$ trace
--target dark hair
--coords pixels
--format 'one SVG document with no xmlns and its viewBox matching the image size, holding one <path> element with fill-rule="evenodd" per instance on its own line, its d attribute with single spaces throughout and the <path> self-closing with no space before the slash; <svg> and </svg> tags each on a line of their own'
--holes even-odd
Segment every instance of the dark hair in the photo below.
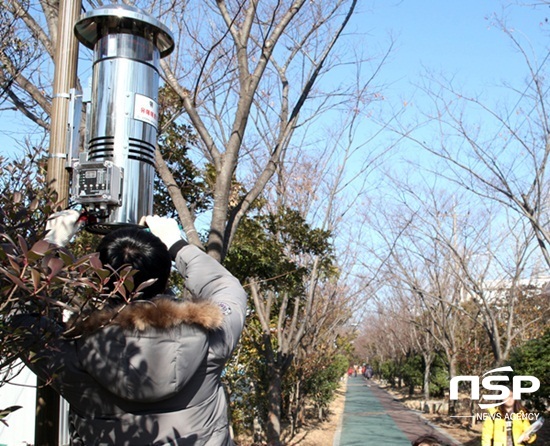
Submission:
<svg viewBox="0 0 550 446">
<path fill-rule="evenodd" d="M 143 290 L 140 298 L 149 299 L 165 291 L 170 273 L 171 267 L 171 257 L 166 246 L 159 238 L 148 231 L 137 227 L 126 227 L 107 233 L 98 246 L 99 257 L 104 265 L 108 265 L 115 270 L 128 265 L 137 271 L 134 277 L 135 290 L 141 283 L 153 278 L 157 279 L 154 283 Z M 111 282 L 107 285 L 112 291 L 116 278 L 112 277 Z"/>
<path fill-rule="evenodd" d="M 411 443 L 414 446 L 426 445 L 433 446 L 444 446 L 440 439 L 432 435 L 423 435 Z"/>
<path fill-rule="evenodd" d="M 521 400 L 518 400 L 514 399 L 514 402 L 512 408 L 512 412 L 515 413 L 526 413 L 528 412 L 526 408 L 522 405 Z M 497 411 L 502 417 L 505 417 L 507 412 L 505 406 L 504 408 L 504 404 L 500 404 L 502 405 L 498 406 Z M 513 396 L 513 386 L 508 384 L 509 385 L 505 385 L 509 390 L 510 392 L 508 396 Z"/>
<path fill-rule="evenodd" d="M 528 413 L 527 409 L 523 406 L 520 400 L 514 400 L 514 403 L 512 407 L 512 412 L 515 413 Z M 504 405 L 500 405 L 497 410 L 500 414 L 502 417 L 506 416 L 506 409 L 502 406 Z"/>
</svg>

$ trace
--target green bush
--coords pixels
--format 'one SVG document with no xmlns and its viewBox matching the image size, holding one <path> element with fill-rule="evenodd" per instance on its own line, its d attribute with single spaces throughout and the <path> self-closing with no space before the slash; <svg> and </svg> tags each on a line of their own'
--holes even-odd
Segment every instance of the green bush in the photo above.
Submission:
<svg viewBox="0 0 550 446">
<path fill-rule="evenodd" d="M 304 385 L 304 392 L 312 401 L 317 408 L 326 409 L 333 398 L 338 387 L 341 378 L 346 372 L 349 362 L 345 355 L 337 354 L 330 360 L 326 366 L 321 367 L 308 379 Z"/>
<path fill-rule="evenodd" d="M 407 358 L 401 370 L 401 375 L 403 379 L 404 384 L 409 388 L 409 394 L 412 395 L 415 387 L 421 387 L 423 383 L 424 369 L 424 364 L 421 355 L 415 354 L 410 354 Z"/>
<path fill-rule="evenodd" d="M 83 311 L 102 304 L 98 298 L 104 291 L 103 286 L 109 279 L 112 272 L 103 268 L 97 256 L 92 254 L 78 258 L 67 249 L 54 247 L 43 239 L 46 219 L 56 208 L 54 201 L 55 197 L 47 186 L 44 174 L 44 166 L 37 153 L 16 161 L 8 161 L 0 156 L 0 259 L 0 387 L 14 374 L 12 368 L 23 349 L 38 348 L 48 341 L 48 337 L 59 335 L 45 330 L 35 330 L 28 324 L 20 324 L 12 322 L 30 314 L 37 319 L 42 315 L 49 320 L 61 318 L 63 311 L 72 313 L 73 317 L 85 317 Z M 118 274 L 130 294 L 133 288 L 132 272 L 122 269 Z M 2 420 L 9 412 L 7 408 L 0 415 Z"/>
<path fill-rule="evenodd" d="M 396 362 L 391 360 L 380 362 L 377 368 L 379 372 L 380 378 L 385 380 L 393 387 L 395 384 L 395 379 L 398 375 L 399 367 Z"/>
<path fill-rule="evenodd" d="M 515 349 L 510 356 L 510 364 L 514 370 L 514 375 L 528 375 L 536 377 L 540 380 L 540 387 L 538 391 L 531 394 L 526 394 L 525 399 L 527 403 L 537 410 L 544 411 L 548 409 L 548 398 L 550 394 L 550 328 L 543 335 L 543 336 L 537 339 L 532 340 Z"/>
<path fill-rule="evenodd" d="M 436 398 L 439 398 L 444 396 L 445 391 L 449 389 L 449 376 L 448 369 L 446 365 L 442 359 L 440 355 L 437 355 L 433 362 L 431 366 L 430 372 L 430 395 Z"/>
</svg>

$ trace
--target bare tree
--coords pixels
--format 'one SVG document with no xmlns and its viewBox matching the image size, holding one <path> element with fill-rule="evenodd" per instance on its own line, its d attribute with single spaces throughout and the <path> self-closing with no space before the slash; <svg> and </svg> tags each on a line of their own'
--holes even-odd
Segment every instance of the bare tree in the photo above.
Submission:
<svg viewBox="0 0 550 446">
<path fill-rule="evenodd" d="M 508 358 L 516 337 L 521 335 L 526 328 L 540 321 L 541 314 L 534 312 L 519 320 L 517 308 L 520 301 L 527 303 L 546 285 L 540 282 L 541 278 L 536 269 L 529 272 L 528 269 L 532 254 L 531 237 L 519 230 L 520 223 L 511 229 L 520 232 L 519 236 L 511 236 L 507 233 L 503 238 L 516 240 L 517 244 L 508 247 L 508 255 L 504 252 L 497 253 L 498 247 L 492 246 L 492 252 L 487 245 L 485 257 L 481 259 L 475 256 L 460 254 L 452 250 L 461 273 L 461 279 L 463 298 L 472 300 L 476 307 L 475 319 L 484 329 L 490 342 L 495 365 L 500 365 Z M 550 308 L 545 308 L 542 314 L 548 314 Z"/>
<path fill-rule="evenodd" d="M 30 5 L 15 1 L 7 0 L 0 3 L 0 12 L 2 45 L 0 47 L 0 85 L 2 89 L 0 99 L 10 103 L 27 118 L 37 124 L 45 130 L 49 130 L 49 117 L 51 106 L 51 79 L 43 74 L 51 71 L 56 43 L 56 35 L 57 17 L 51 14 L 52 8 L 49 2 L 45 2 L 44 9 L 46 18 L 45 25 L 46 30 L 39 25 L 34 17 L 27 15 Z"/>
<path fill-rule="evenodd" d="M 256 313 L 261 325 L 263 344 L 263 352 L 265 356 L 269 382 L 268 393 L 269 397 L 267 427 L 267 437 L 269 444 L 278 444 L 280 440 L 281 430 L 282 384 L 284 375 L 301 349 L 305 337 L 313 330 L 320 330 L 324 328 L 328 316 L 334 313 L 337 300 L 334 295 L 325 296 L 322 300 L 325 308 L 319 307 L 321 298 L 317 294 L 315 283 L 310 283 L 305 296 L 291 296 L 285 292 L 281 301 L 274 291 L 270 290 L 261 291 L 256 282 L 251 282 L 250 287 Z M 337 326 L 342 324 L 350 316 L 344 312 L 341 317 L 333 321 Z M 311 273 L 314 281 L 318 280 L 317 264 Z M 312 311 L 314 306 L 318 307 L 316 312 Z M 280 305 L 279 310 L 274 309 L 276 305 Z M 347 301 L 340 304 L 346 305 Z"/>
<path fill-rule="evenodd" d="M 512 210 L 525 219 L 531 227 L 546 262 L 550 267 L 550 256 L 548 248 L 550 237 L 548 230 L 550 197 L 549 178 L 550 130 L 546 65 L 550 52 L 539 62 L 529 53 L 528 48 L 506 24 L 497 20 L 498 25 L 524 60 L 527 79 L 525 86 L 505 86 L 514 99 L 512 105 L 501 102 L 492 105 L 480 95 L 467 93 L 456 87 L 453 79 L 447 79 L 441 76 L 427 76 L 423 89 L 434 109 L 426 112 L 421 124 L 403 125 L 397 132 L 429 153 L 444 161 L 446 168 L 436 173 L 485 199 L 492 200 L 500 206 Z M 433 138 L 426 135 L 425 130 L 430 124 L 434 124 Z"/>
<path fill-rule="evenodd" d="M 457 355 L 459 350 L 457 335 L 461 332 L 461 321 L 466 316 L 483 328 L 490 342 L 495 364 L 499 365 L 506 359 L 513 345 L 514 338 L 528 326 L 538 322 L 540 314 L 525 318 L 519 324 L 516 318 L 516 307 L 518 300 L 527 297 L 522 290 L 534 286 L 540 275 L 532 245 L 532 233 L 510 215 L 508 220 L 497 219 L 494 213 L 480 211 L 475 203 L 457 195 L 446 196 L 431 189 L 426 196 L 417 187 L 408 189 L 407 205 L 410 224 L 403 236 L 404 249 L 396 249 L 391 271 L 398 271 L 402 280 L 422 303 L 434 323 L 432 334 L 446 354 L 450 376 L 455 376 Z M 467 312 L 463 304 L 469 300 L 474 306 L 475 312 Z"/>
<path fill-rule="evenodd" d="M 282 378 L 294 360 L 298 360 L 336 331 L 327 327 L 335 328 L 344 324 L 351 316 L 350 306 L 358 312 L 372 294 L 363 277 L 354 276 L 353 265 L 357 263 L 357 240 L 341 237 L 353 223 L 344 217 L 356 207 L 358 199 L 364 194 L 367 179 L 372 177 L 374 167 L 384 161 L 390 147 L 363 153 L 365 142 L 355 137 L 363 116 L 362 94 L 357 94 L 354 102 L 346 104 L 346 113 L 340 114 L 341 124 L 333 127 L 323 140 L 319 156 L 313 159 L 301 150 L 287 155 L 277 170 L 276 180 L 266 192 L 272 196 L 266 206 L 271 212 L 286 208 L 297 209 L 300 215 L 312 221 L 318 229 L 326 232 L 332 240 L 338 235 L 342 247 L 334 246 L 337 260 L 332 266 L 327 262 L 328 252 L 308 252 L 310 245 L 296 252 L 289 248 L 285 249 L 285 254 L 296 264 L 308 271 L 301 293 L 279 292 L 261 285 L 254 277 L 251 281 L 251 294 L 254 301 L 255 315 L 260 323 L 267 369 L 270 374 L 268 441 L 274 442 L 279 441 L 280 429 Z M 354 178 L 362 178 L 362 183 L 352 188 Z M 348 173 L 353 166 L 353 176 Z"/>
<path fill-rule="evenodd" d="M 402 194 L 402 202 L 391 206 L 386 199 L 376 222 L 371 218 L 386 249 L 380 249 L 375 255 L 385 259 L 381 271 L 387 285 L 379 291 L 381 295 L 400 296 L 403 304 L 409 307 L 408 320 L 415 327 L 414 332 L 422 338 L 426 332 L 444 353 L 451 377 L 456 375 L 456 362 L 458 351 L 457 338 L 460 328 L 460 313 L 459 309 L 460 297 L 458 283 L 451 253 L 438 240 L 439 232 L 449 235 L 456 244 L 456 223 L 452 217 L 448 199 L 433 192 L 423 195 L 418 186 L 411 187 L 404 183 L 395 181 Z M 422 345 L 426 346 L 430 343 L 422 341 Z"/>
</svg>

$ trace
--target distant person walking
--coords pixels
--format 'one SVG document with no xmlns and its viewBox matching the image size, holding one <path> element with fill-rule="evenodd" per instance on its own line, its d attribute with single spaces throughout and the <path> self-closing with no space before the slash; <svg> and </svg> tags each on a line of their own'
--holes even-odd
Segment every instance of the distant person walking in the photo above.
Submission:
<svg viewBox="0 0 550 446">
<path fill-rule="evenodd" d="M 364 374 L 365 378 L 369 379 L 369 380 L 373 377 L 374 373 L 373 368 L 369 365 L 368 365 L 365 370 Z"/>
</svg>

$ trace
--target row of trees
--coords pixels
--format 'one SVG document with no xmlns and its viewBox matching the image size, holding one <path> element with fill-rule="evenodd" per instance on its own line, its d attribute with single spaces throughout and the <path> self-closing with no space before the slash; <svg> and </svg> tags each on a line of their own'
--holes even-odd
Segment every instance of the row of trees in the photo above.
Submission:
<svg viewBox="0 0 550 446">
<path fill-rule="evenodd" d="M 410 118 L 406 109 L 396 119 L 392 130 L 421 154 L 406 175 L 395 175 L 396 170 L 388 172 L 388 191 L 376 216 L 367 216 L 375 231 L 372 255 L 378 257 L 376 298 L 358 343 L 360 356 L 384 363 L 387 377 L 405 376 L 417 357 L 422 360 L 416 363 L 423 375 L 421 381 L 425 399 L 430 398 L 430 388 L 441 381 L 439 360 L 444 362 L 446 383 L 456 375 L 480 375 L 494 367 L 514 362 L 514 367 L 536 376 L 537 366 L 527 369 L 511 359 L 519 356 L 523 346 L 547 336 L 550 311 L 549 239 L 550 197 L 548 165 L 550 127 L 548 111 L 547 48 L 541 59 L 533 57 L 517 33 L 496 18 L 494 22 L 524 59 L 526 70 L 525 85 L 503 86 L 509 100 L 492 103 L 480 92 L 467 92 L 457 87 L 454 79 L 427 74 L 421 87 L 426 102 Z M 538 377 L 547 383 L 548 377 L 545 371 Z M 534 398 L 547 398 L 542 389 Z M 544 356 L 534 361 L 543 363 L 549 359 Z"/>
</svg>

